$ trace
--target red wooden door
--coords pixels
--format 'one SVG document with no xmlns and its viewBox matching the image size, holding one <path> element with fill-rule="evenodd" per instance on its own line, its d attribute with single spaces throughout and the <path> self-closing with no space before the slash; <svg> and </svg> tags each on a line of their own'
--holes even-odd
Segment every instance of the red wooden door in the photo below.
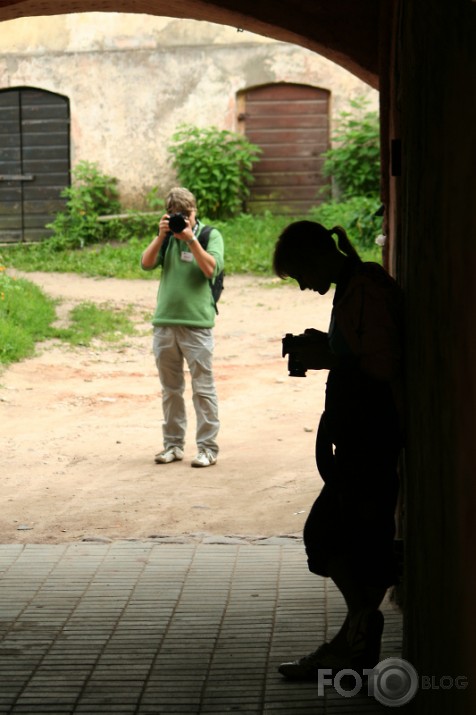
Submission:
<svg viewBox="0 0 476 715">
<path fill-rule="evenodd" d="M 246 90 L 240 95 L 238 101 L 239 120 L 243 131 L 249 140 L 262 148 L 263 152 L 253 171 L 255 180 L 251 188 L 251 195 L 246 207 L 253 213 L 260 213 L 267 209 L 277 213 L 304 214 L 308 209 L 321 201 L 320 190 L 330 182 L 322 176 L 323 154 L 329 147 L 329 91 L 305 85 L 279 83 Z"/>
</svg>

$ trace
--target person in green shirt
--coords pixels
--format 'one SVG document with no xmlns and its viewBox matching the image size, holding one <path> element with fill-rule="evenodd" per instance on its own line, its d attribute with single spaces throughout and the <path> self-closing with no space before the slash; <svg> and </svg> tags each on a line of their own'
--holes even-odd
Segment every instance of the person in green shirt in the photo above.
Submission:
<svg viewBox="0 0 476 715">
<path fill-rule="evenodd" d="M 184 365 L 186 360 L 191 376 L 193 403 L 196 415 L 196 441 L 198 453 L 191 463 L 193 467 L 207 467 L 216 463 L 219 449 L 217 439 L 219 429 L 218 404 L 212 368 L 212 360 L 214 343 L 213 332 L 216 314 L 210 283 L 224 268 L 224 245 L 221 233 L 215 227 L 210 233 L 206 251 L 198 240 L 204 227 L 197 217 L 197 208 L 195 196 L 184 187 L 170 189 L 166 201 L 166 212 L 160 221 L 158 232 L 142 255 L 141 265 L 144 270 L 152 270 L 161 265 L 162 272 L 158 290 L 156 309 L 152 321 L 154 327 L 153 350 L 162 387 L 163 423 L 163 450 L 155 456 L 155 463 L 164 464 L 183 459 L 187 420 L 183 395 L 185 386 Z M 171 231 L 169 217 L 177 213 L 182 214 L 186 226 L 178 232 Z M 168 236 L 165 254 L 161 249 Z"/>
</svg>

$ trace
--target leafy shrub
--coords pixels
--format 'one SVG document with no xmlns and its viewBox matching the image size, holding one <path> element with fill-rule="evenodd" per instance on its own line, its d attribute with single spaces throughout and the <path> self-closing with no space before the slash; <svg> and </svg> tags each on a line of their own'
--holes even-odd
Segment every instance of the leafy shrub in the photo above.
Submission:
<svg viewBox="0 0 476 715">
<path fill-rule="evenodd" d="M 366 111 L 367 101 L 363 99 L 350 101 L 353 112 L 342 112 L 338 122 L 337 129 L 332 138 L 335 146 L 324 154 L 325 160 L 323 168 L 324 174 L 333 178 L 336 184 L 340 196 L 343 200 L 358 196 L 367 196 L 378 195 L 380 184 L 380 154 L 379 121 L 378 113 L 374 111 Z"/>
<path fill-rule="evenodd" d="M 244 201 L 249 195 L 249 186 L 253 179 L 252 174 L 253 163 L 257 161 L 260 148 L 253 144 L 243 135 L 214 127 L 200 129 L 189 125 L 182 125 L 172 138 L 172 143 L 168 149 L 173 157 L 173 165 L 176 170 L 179 182 L 190 190 L 196 197 L 201 214 L 205 215 L 212 219 L 224 219 L 236 215 L 243 209 Z"/>
<path fill-rule="evenodd" d="M 149 237 L 149 239 L 158 232 L 158 225 L 160 218 L 165 212 L 165 200 L 158 195 L 158 187 L 154 187 L 147 193 L 146 200 L 146 210 L 144 211 L 133 209 L 126 210 L 122 218 L 109 221 L 109 237 L 119 242 L 127 242 L 133 240 L 139 240 L 145 237 Z"/>
<path fill-rule="evenodd" d="M 329 229 L 337 225 L 343 226 L 352 242 L 358 247 L 362 246 L 371 247 L 375 246 L 375 238 L 381 233 L 382 218 L 374 215 L 380 205 L 380 200 L 376 197 L 357 196 L 343 202 L 331 202 L 318 205 L 309 212 L 309 218 L 322 224 Z"/>
<path fill-rule="evenodd" d="M 72 173 L 73 179 L 72 185 L 63 190 L 62 194 L 67 200 L 65 210 L 57 214 L 53 222 L 47 225 L 53 232 L 52 238 L 47 239 L 49 247 L 55 250 L 60 250 L 64 248 L 81 248 L 85 246 L 108 238 L 112 228 L 111 224 L 98 222 L 97 218 L 102 214 L 116 214 L 120 209 L 116 179 L 100 172 L 96 164 L 85 161 L 78 163 Z"/>
<path fill-rule="evenodd" d="M 150 211 L 158 212 L 160 214 L 164 213 L 166 209 L 165 204 L 165 200 L 159 196 L 158 191 L 158 187 L 154 185 L 146 195 L 146 200 L 147 206 Z"/>
</svg>

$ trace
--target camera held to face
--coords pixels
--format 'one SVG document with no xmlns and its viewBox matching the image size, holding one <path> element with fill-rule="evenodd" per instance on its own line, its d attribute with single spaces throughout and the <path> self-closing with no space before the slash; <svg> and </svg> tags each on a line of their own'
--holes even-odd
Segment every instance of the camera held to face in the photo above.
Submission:
<svg viewBox="0 0 476 715">
<path fill-rule="evenodd" d="M 301 361 L 294 353 L 296 351 L 309 345 L 309 337 L 303 334 L 299 335 L 294 335 L 288 332 L 282 340 L 282 357 L 288 356 L 288 368 L 289 376 L 296 377 L 306 377 L 307 369 Z"/>
<path fill-rule="evenodd" d="M 173 213 L 169 215 L 169 227 L 172 232 L 177 234 L 182 232 L 186 228 L 187 224 L 185 218 L 186 218 L 183 213 Z"/>
</svg>

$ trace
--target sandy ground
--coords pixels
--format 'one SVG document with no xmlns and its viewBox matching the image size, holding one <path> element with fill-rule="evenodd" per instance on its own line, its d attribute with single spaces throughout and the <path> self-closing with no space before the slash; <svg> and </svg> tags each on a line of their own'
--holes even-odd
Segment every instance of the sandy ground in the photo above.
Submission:
<svg viewBox="0 0 476 715">
<path fill-rule="evenodd" d="M 1 464 L 0 477 L 1 502 L 0 543 L 53 543 L 92 538 L 139 538 L 183 534 L 260 535 L 300 534 L 309 508 L 322 485 L 314 465 L 315 430 L 323 406 L 325 373 L 312 372 L 305 378 L 288 378 L 285 361 L 281 357 L 281 339 L 285 332 L 300 333 L 307 327 L 327 329 L 332 296 L 324 297 L 273 281 L 246 277 L 227 277 L 216 327 L 215 371 L 220 407 L 220 453 L 217 465 L 206 469 L 192 469 L 190 463 L 196 452 L 194 437 L 195 422 L 188 379 L 186 395 L 189 419 L 188 438 L 184 462 L 155 466 L 153 456 L 162 447 L 160 387 L 151 350 L 150 316 L 154 306 L 157 284 L 153 281 L 126 281 L 82 278 L 75 275 L 31 273 L 24 275 L 59 300 L 58 315 L 63 322 L 72 306 L 85 300 L 133 306 L 138 335 L 117 346 L 100 343 L 88 348 L 71 348 L 55 342 L 38 345 L 37 356 L 9 368 L 0 375 Z"/>
</svg>

